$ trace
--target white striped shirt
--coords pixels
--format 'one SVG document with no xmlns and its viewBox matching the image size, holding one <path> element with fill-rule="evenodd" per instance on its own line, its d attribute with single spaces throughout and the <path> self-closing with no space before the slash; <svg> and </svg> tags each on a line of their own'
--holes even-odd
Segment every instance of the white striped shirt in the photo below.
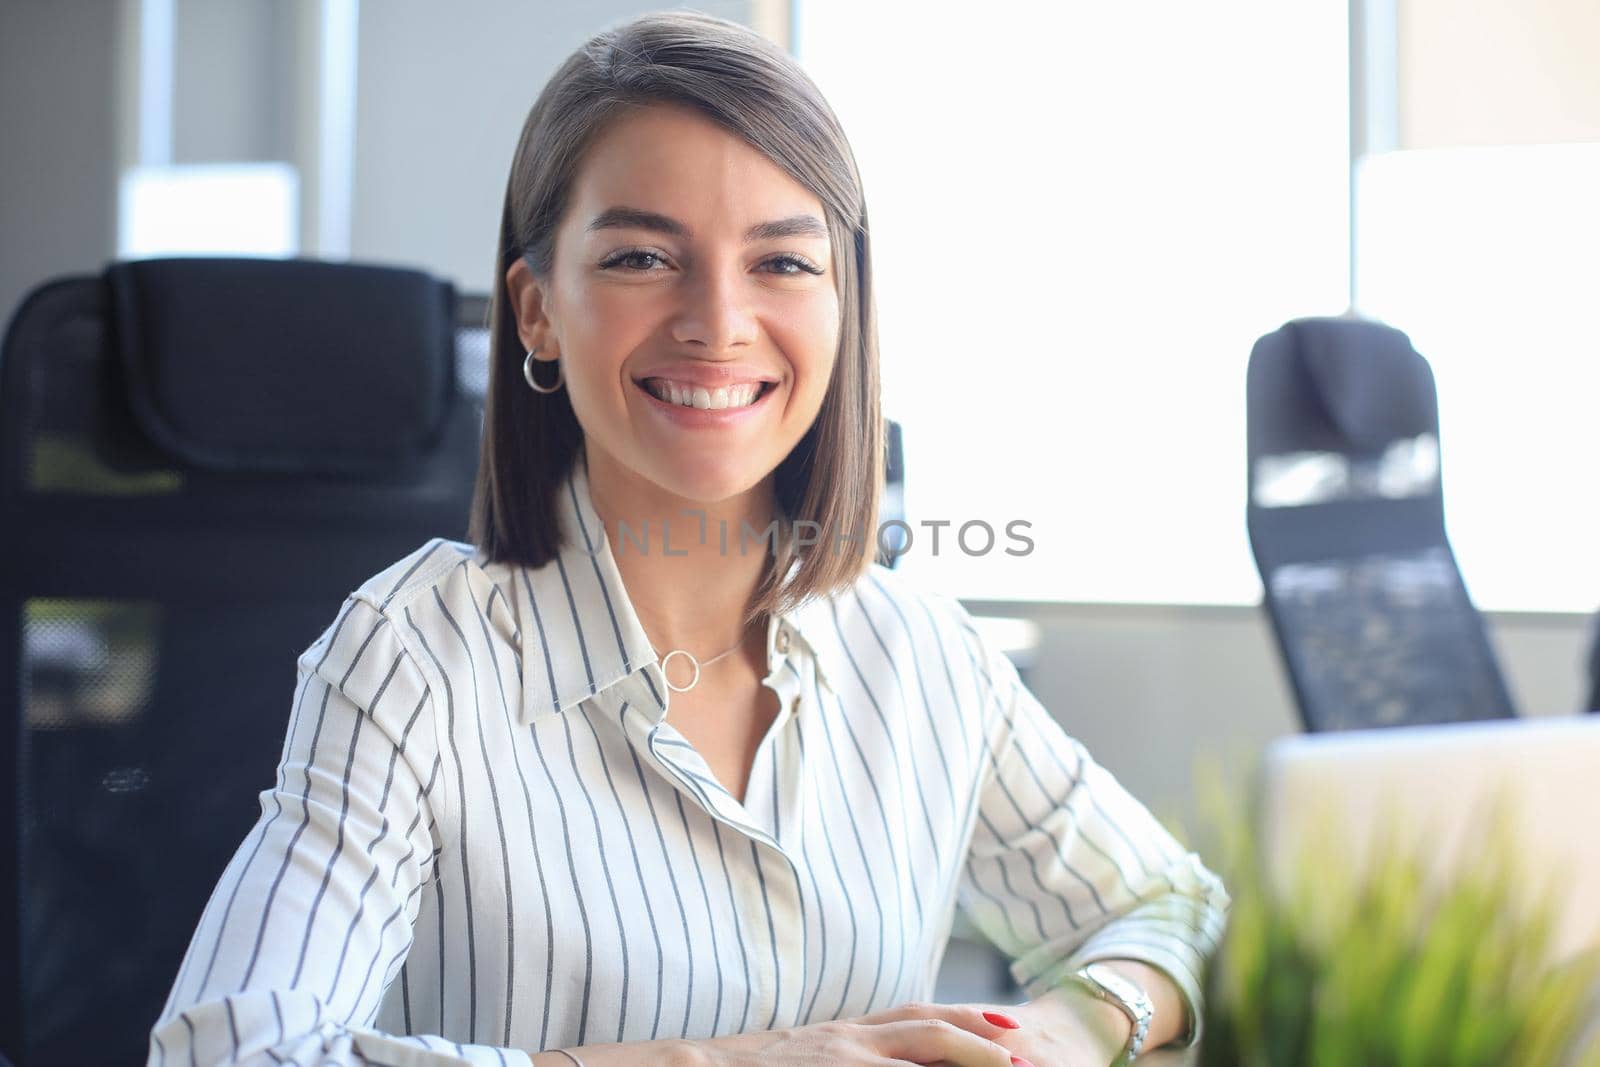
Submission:
<svg viewBox="0 0 1600 1067">
<path fill-rule="evenodd" d="M 151 1036 L 150 1063 L 525 1064 L 530 1052 L 595 1043 L 720 1035 L 850 1017 L 930 997 L 957 906 L 1012 959 L 1012 974 L 1031 998 L 1093 958 L 1143 959 L 1173 977 L 1194 1013 L 1201 965 L 1220 934 L 1227 897 L 1219 881 L 1068 735 L 953 598 L 913 588 L 904 575 L 875 565 L 847 591 L 770 620 L 765 683 L 780 695 L 780 712 L 757 749 L 744 804 L 727 791 L 670 719 L 663 672 L 628 599 L 579 462 L 562 501 L 563 554 L 541 569 L 485 561 L 469 544 L 436 539 L 362 585 L 303 656 L 276 784 L 261 793 L 261 817 L 221 875 Z"/>
</svg>

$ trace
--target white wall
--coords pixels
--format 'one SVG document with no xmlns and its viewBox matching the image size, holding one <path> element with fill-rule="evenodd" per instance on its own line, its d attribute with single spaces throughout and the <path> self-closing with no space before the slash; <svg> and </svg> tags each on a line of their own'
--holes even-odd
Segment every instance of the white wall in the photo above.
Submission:
<svg viewBox="0 0 1600 1067">
<path fill-rule="evenodd" d="M 96 269 L 115 245 L 115 165 L 116 143 L 114 103 L 118 25 L 104 0 L 10 0 L 0 4 L 0 322 L 8 322 L 25 292 L 44 279 L 62 273 Z"/>
<path fill-rule="evenodd" d="M 1481 145 L 1600 141 L 1600 3 L 1583 0 L 1397 0 L 1399 147 L 1413 149 Z"/>
</svg>

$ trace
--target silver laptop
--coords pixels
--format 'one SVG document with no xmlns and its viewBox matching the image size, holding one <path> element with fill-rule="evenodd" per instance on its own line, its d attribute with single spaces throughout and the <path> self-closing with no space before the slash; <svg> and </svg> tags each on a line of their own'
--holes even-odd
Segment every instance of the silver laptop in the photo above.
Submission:
<svg viewBox="0 0 1600 1067">
<path fill-rule="evenodd" d="M 1362 872 L 1371 844 L 1390 831 L 1401 846 L 1426 848 L 1434 878 L 1449 878 L 1451 869 L 1481 843 L 1491 808 L 1500 803 L 1514 822 L 1516 853 L 1533 879 L 1564 883 L 1565 906 L 1552 943 L 1552 962 L 1600 945 L 1600 715 L 1526 718 L 1432 726 L 1414 726 L 1297 736 L 1271 743 L 1265 758 L 1263 849 L 1270 870 L 1286 885 L 1287 872 L 1306 841 L 1321 841 L 1336 824 L 1354 872 Z"/>
</svg>

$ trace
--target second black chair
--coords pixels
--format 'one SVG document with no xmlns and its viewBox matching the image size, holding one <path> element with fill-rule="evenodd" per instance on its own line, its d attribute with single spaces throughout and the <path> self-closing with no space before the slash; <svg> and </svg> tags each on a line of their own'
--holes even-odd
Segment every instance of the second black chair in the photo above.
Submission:
<svg viewBox="0 0 1600 1067">
<path fill-rule="evenodd" d="M 1506 717 L 1515 713 L 1482 620 L 1472 604 L 1446 535 L 1440 474 L 1439 417 L 1432 371 L 1404 333 L 1379 323 L 1352 319 L 1310 318 L 1291 322 L 1256 342 L 1248 366 L 1248 530 L 1265 591 L 1265 602 L 1307 730 L 1330 730 Z"/>
</svg>

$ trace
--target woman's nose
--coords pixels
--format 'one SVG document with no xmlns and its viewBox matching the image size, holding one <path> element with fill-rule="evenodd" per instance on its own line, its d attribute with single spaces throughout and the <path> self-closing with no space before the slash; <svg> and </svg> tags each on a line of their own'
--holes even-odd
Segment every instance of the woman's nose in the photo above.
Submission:
<svg viewBox="0 0 1600 1067">
<path fill-rule="evenodd" d="M 747 280 L 736 266 L 703 267 L 693 274 L 679 290 L 683 297 L 672 328 L 674 339 L 681 343 L 699 343 L 714 352 L 753 343 L 758 331 Z"/>
</svg>

